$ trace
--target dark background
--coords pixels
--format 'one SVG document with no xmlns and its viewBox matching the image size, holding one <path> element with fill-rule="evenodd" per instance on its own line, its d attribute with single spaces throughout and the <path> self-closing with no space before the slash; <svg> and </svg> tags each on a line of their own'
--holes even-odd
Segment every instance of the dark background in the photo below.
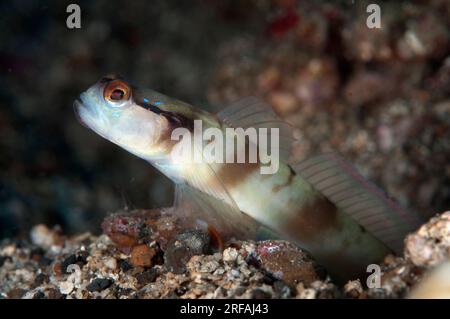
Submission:
<svg viewBox="0 0 450 319">
<path fill-rule="evenodd" d="M 293 156 L 297 160 L 316 152 L 334 149 L 340 152 L 369 178 L 398 200 L 402 206 L 427 217 L 450 208 L 450 5 L 448 1 L 377 2 L 382 10 L 382 29 L 370 30 L 365 26 L 367 1 L 332 1 L 249 0 L 237 1 L 199 0 L 195 1 L 78 1 L 82 14 L 82 28 L 70 30 L 66 27 L 66 6 L 72 1 L 5 1 L 0 4 L 0 238 L 26 235 L 30 227 L 36 223 L 59 224 L 66 232 L 99 231 L 102 218 L 108 213 L 123 208 L 146 208 L 170 205 L 173 189 L 170 182 L 146 163 L 104 140 L 78 123 L 71 107 L 76 96 L 106 73 L 119 73 L 134 82 L 210 110 L 217 110 L 239 97 L 258 95 L 270 102 L 279 114 L 296 127 L 297 144 Z"/>
</svg>

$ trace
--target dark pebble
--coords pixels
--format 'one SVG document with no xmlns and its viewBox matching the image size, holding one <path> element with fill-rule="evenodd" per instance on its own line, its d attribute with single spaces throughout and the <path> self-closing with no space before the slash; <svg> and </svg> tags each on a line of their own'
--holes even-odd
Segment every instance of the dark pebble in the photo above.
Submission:
<svg viewBox="0 0 450 319">
<path fill-rule="evenodd" d="M 235 291 L 236 296 L 240 296 L 246 291 L 246 287 L 238 287 Z M 227 296 L 227 292 L 226 289 L 223 289 L 222 292 L 225 297 Z"/>
<path fill-rule="evenodd" d="M 126 260 L 122 260 L 120 263 L 120 268 L 121 268 L 123 272 L 127 272 L 129 270 L 133 268 L 133 266 Z"/>
<path fill-rule="evenodd" d="M 262 278 L 263 283 L 269 285 L 273 285 L 277 280 L 273 275 L 269 273 L 265 273 L 263 279 Z"/>
<path fill-rule="evenodd" d="M 72 264 L 75 264 L 77 260 L 77 259 L 76 255 L 73 254 L 64 259 L 61 263 L 61 269 L 62 273 L 67 273 L 67 267 Z"/>
<path fill-rule="evenodd" d="M 0 256 L 0 267 L 2 267 L 7 260 L 11 261 L 11 257 L 7 256 Z"/>
<path fill-rule="evenodd" d="M 95 291 L 99 292 L 111 286 L 113 280 L 101 278 L 97 278 L 93 280 L 86 288 L 88 291 L 93 292 Z"/>
<path fill-rule="evenodd" d="M 170 291 L 167 295 L 162 298 L 166 299 L 180 299 L 180 298 L 175 291 Z"/>
<path fill-rule="evenodd" d="M 30 259 L 34 259 L 34 258 L 38 257 L 38 258 L 44 255 L 45 253 L 44 249 L 40 248 L 42 247 L 36 247 L 38 248 L 33 248 L 30 252 Z"/>
<path fill-rule="evenodd" d="M 43 273 L 41 273 L 36 276 L 32 285 L 32 288 L 36 288 L 40 286 L 46 282 L 48 282 L 48 276 Z"/>
<path fill-rule="evenodd" d="M 138 284 L 142 286 L 144 286 L 149 283 L 154 282 L 157 276 L 157 274 L 156 270 L 152 268 L 153 269 L 150 269 L 138 274 L 135 276 Z"/>
<path fill-rule="evenodd" d="M 252 291 L 252 294 L 251 298 L 254 299 L 270 299 L 271 297 L 271 295 L 264 291 L 260 289 L 256 289 Z"/>
<path fill-rule="evenodd" d="M 30 259 L 31 259 L 37 262 L 41 268 L 47 267 L 48 266 L 52 263 L 52 259 L 46 257 L 45 254 L 45 250 L 39 247 L 35 248 L 33 248 L 30 252 Z"/>
<path fill-rule="evenodd" d="M 156 265 L 163 265 L 164 263 L 164 253 L 162 249 L 161 248 L 157 242 L 156 249 L 156 254 L 152 259 L 153 264 Z"/>
<path fill-rule="evenodd" d="M 17 248 L 20 248 L 18 249 L 24 248 L 28 246 L 28 242 L 26 240 L 22 239 L 21 239 L 16 238 L 11 241 L 13 245 L 14 244 Z"/>
<path fill-rule="evenodd" d="M 63 299 L 64 297 L 64 295 L 58 290 L 53 288 L 49 288 L 47 292 L 49 300 L 50 299 Z"/>
<path fill-rule="evenodd" d="M 61 266 L 61 270 L 63 273 L 67 273 L 67 267 L 72 264 L 77 264 L 81 266 L 82 266 L 87 263 L 87 258 L 89 255 L 89 253 L 85 251 L 81 251 L 76 254 L 72 254 L 62 261 Z"/>
<path fill-rule="evenodd" d="M 180 233 L 168 243 L 164 256 L 165 265 L 169 271 L 178 274 L 184 273 L 186 270 L 186 264 L 192 256 L 206 254 L 210 252 L 210 237 L 207 233 L 197 230 L 188 230 Z"/>
<path fill-rule="evenodd" d="M 335 289 L 333 290 L 329 290 L 319 291 L 317 294 L 316 298 L 319 299 L 333 299 L 339 297 L 339 293 Z"/>
<path fill-rule="evenodd" d="M 44 256 L 41 256 L 38 263 L 39 263 L 39 266 L 43 268 L 44 267 L 46 267 L 50 265 L 53 261 L 53 260 Z"/>
<path fill-rule="evenodd" d="M 287 298 L 291 296 L 292 294 L 292 292 L 290 288 L 285 282 L 281 280 L 278 280 L 273 283 L 273 288 L 275 292 L 278 296 L 278 298 Z"/>
<path fill-rule="evenodd" d="M 39 291 L 34 294 L 32 299 L 44 299 L 46 298 L 45 294 L 41 291 Z"/>
<path fill-rule="evenodd" d="M 76 255 L 77 259 L 77 263 L 81 263 L 83 265 L 87 263 L 87 259 L 89 256 L 89 252 L 85 251 L 79 251 Z"/>
<path fill-rule="evenodd" d="M 22 297 L 27 291 L 23 289 L 19 288 L 14 288 L 8 292 L 8 298 L 11 299 L 21 299 Z"/>
<path fill-rule="evenodd" d="M 315 271 L 319 278 L 323 280 L 327 277 L 328 274 L 326 269 L 322 266 L 318 264 L 316 265 L 315 266 Z"/>
<path fill-rule="evenodd" d="M 185 294 L 188 290 L 187 283 L 189 282 L 184 282 L 186 283 L 182 283 L 179 287 L 174 290 L 174 292 L 178 295 L 176 296 L 181 296 Z"/>
</svg>

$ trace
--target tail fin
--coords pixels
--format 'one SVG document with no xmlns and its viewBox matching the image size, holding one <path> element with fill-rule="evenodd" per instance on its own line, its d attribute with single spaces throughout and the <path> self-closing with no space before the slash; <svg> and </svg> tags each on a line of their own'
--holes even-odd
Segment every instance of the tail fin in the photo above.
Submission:
<svg viewBox="0 0 450 319">
<path fill-rule="evenodd" d="M 378 188 L 359 174 L 354 167 L 338 156 L 330 153 L 311 158 L 293 166 L 296 171 L 332 202 L 341 210 L 349 215 L 357 222 L 368 230 L 376 237 L 394 251 L 400 253 L 403 247 L 403 241 L 406 235 L 420 225 L 420 221 L 418 217 L 410 213 L 403 211 L 395 202 L 390 199 Z"/>
</svg>

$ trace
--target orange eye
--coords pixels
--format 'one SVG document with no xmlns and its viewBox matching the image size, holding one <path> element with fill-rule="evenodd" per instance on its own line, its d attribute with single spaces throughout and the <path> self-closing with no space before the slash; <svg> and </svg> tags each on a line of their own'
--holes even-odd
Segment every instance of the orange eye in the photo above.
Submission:
<svg viewBox="0 0 450 319">
<path fill-rule="evenodd" d="M 111 102 L 115 103 L 119 102 L 126 101 L 130 98 L 131 89 L 130 88 L 126 83 L 121 80 L 114 80 L 110 82 L 106 85 L 106 86 L 103 93 L 105 99 Z"/>
</svg>

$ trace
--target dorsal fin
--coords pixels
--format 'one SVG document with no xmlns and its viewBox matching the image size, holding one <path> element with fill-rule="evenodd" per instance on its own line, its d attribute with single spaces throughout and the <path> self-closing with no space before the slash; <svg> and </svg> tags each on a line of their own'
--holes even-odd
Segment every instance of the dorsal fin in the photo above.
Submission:
<svg viewBox="0 0 450 319">
<path fill-rule="evenodd" d="M 268 132 L 267 137 L 263 137 L 270 141 L 270 128 L 278 128 L 279 130 L 280 160 L 287 162 L 290 155 L 293 141 L 294 141 L 292 129 L 291 125 L 280 119 L 269 105 L 260 99 L 255 97 L 247 97 L 237 101 L 218 113 L 217 115 L 220 120 L 230 127 L 236 128 L 240 127 L 245 129 L 251 127 L 253 127 L 258 130 L 260 128 L 267 128 Z"/>
<path fill-rule="evenodd" d="M 360 175 L 352 166 L 336 154 L 328 153 L 305 160 L 294 166 L 294 169 L 341 210 L 352 217 L 356 221 L 389 247 L 398 253 L 402 252 L 403 240 L 407 234 L 420 225 L 419 219 L 414 215 L 404 211 L 373 184 Z"/>
</svg>

